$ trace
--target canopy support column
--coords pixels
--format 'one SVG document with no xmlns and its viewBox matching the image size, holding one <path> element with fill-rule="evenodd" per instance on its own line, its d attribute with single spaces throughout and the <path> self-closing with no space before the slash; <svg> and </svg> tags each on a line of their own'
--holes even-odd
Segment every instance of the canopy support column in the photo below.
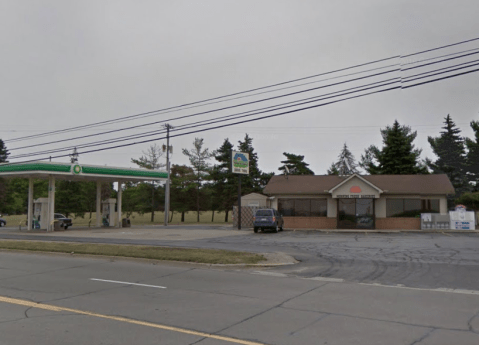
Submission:
<svg viewBox="0 0 479 345">
<path fill-rule="evenodd" d="M 47 231 L 53 231 L 54 229 L 53 220 L 54 222 L 55 202 L 55 177 L 51 175 L 50 174 L 49 180 L 48 201 L 48 211 L 49 209 L 48 218 Z"/>
<path fill-rule="evenodd" d="M 96 227 L 101 227 L 102 223 L 101 206 L 101 187 L 102 185 L 100 181 L 97 181 L 96 200 Z"/>
<path fill-rule="evenodd" d="M 118 182 L 118 192 L 117 209 L 117 213 L 118 227 L 121 228 L 122 226 L 122 182 Z"/>
<path fill-rule="evenodd" d="M 27 225 L 27 229 L 28 231 L 32 230 L 33 212 L 33 189 L 34 185 L 33 182 L 33 178 L 30 177 L 29 180 L 28 199 L 28 206 Z"/>
</svg>

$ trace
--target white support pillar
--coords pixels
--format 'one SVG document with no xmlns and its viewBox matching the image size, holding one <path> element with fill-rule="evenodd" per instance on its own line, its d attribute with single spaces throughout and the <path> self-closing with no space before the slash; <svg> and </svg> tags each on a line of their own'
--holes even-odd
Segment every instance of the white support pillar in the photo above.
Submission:
<svg viewBox="0 0 479 345">
<path fill-rule="evenodd" d="M 101 227 L 102 223 L 101 204 L 101 182 L 97 180 L 96 202 L 96 227 Z"/>
<path fill-rule="evenodd" d="M 52 231 L 54 230 L 53 223 L 54 219 L 55 203 L 55 180 L 54 176 L 50 175 L 49 180 L 48 202 L 48 207 L 49 211 L 48 216 L 48 220 L 47 231 Z"/>
<path fill-rule="evenodd" d="M 118 190 L 117 207 L 118 227 L 121 228 L 122 226 L 122 182 L 119 181 L 118 184 Z"/>
<path fill-rule="evenodd" d="M 27 229 L 28 231 L 32 230 L 33 212 L 33 178 L 29 178 L 28 200 L 28 205 L 27 224 Z"/>
</svg>

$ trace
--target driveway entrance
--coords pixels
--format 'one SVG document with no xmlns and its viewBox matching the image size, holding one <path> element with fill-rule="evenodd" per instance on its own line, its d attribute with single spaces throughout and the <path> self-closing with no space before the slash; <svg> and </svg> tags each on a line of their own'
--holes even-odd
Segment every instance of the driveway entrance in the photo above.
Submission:
<svg viewBox="0 0 479 345">
<path fill-rule="evenodd" d="M 340 229 L 375 229 L 375 220 L 374 199 L 358 198 L 352 199 L 338 199 L 338 216 L 337 227 Z"/>
</svg>

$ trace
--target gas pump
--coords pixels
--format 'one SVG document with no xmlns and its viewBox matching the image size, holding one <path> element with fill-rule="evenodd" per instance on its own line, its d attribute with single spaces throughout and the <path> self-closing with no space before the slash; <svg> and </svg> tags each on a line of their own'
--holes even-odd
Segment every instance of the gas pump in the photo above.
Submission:
<svg viewBox="0 0 479 345">
<path fill-rule="evenodd" d="M 105 226 L 111 226 L 111 227 L 115 226 L 116 215 L 115 208 L 116 203 L 116 199 L 107 199 L 102 202 L 102 225 Z"/>
<path fill-rule="evenodd" d="M 48 226 L 48 198 L 39 198 L 35 200 L 34 201 L 34 212 L 33 216 L 34 216 L 32 227 L 34 229 L 42 229 L 47 230 Z"/>
</svg>

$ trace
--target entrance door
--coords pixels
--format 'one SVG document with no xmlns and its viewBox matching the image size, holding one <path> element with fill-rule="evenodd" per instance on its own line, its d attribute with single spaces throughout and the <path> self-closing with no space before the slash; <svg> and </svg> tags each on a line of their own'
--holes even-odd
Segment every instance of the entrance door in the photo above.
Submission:
<svg viewBox="0 0 479 345">
<path fill-rule="evenodd" d="M 338 228 L 343 229 L 354 229 L 358 228 L 363 229 L 374 229 L 375 225 L 374 204 L 374 199 L 338 199 Z"/>
</svg>

